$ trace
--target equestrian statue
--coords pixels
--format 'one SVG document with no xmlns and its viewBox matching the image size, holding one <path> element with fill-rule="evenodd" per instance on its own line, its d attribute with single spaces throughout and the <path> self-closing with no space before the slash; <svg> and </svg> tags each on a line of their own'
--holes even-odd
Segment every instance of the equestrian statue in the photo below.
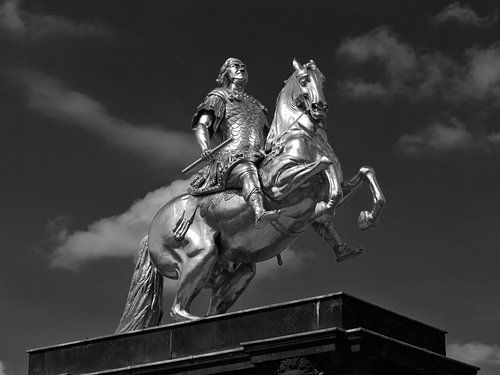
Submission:
<svg viewBox="0 0 500 375">
<path fill-rule="evenodd" d="M 267 109 L 256 99 L 244 91 L 248 78 L 247 68 L 241 60 L 229 57 L 221 68 L 217 80 L 219 86 L 210 92 L 197 109 L 193 118 L 193 129 L 202 151 L 200 159 L 207 164 L 193 178 L 186 194 L 177 197 L 166 203 L 153 218 L 147 235 L 142 241 L 124 312 L 116 332 L 121 333 L 159 325 L 163 316 L 162 303 L 163 277 L 177 280 L 177 289 L 170 315 L 177 321 L 200 319 L 189 312 L 192 301 L 204 289 L 211 289 L 211 298 L 207 316 L 225 313 L 246 289 L 256 272 L 256 263 L 276 257 L 281 265 L 281 253 L 310 226 L 331 245 L 338 261 L 362 253 L 363 247 L 353 248 L 342 241 L 334 228 L 334 213 L 364 182 L 368 185 L 373 197 L 372 210 L 360 212 L 357 226 L 363 230 L 375 225 L 385 204 L 385 199 L 371 167 L 362 166 L 354 177 L 344 181 L 340 164 L 327 138 L 326 114 L 328 106 L 323 93 L 324 77 L 313 60 L 303 65 L 293 59 L 293 72 L 278 96 L 273 120 L 270 127 L 266 119 Z M 212 149 L 211 140 L 215 140 L 220 144 Z"/>
</svg>

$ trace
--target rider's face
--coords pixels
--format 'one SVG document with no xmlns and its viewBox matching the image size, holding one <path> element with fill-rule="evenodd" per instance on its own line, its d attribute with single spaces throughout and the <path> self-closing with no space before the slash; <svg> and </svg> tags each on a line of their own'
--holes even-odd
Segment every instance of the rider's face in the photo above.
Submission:
<svg viewBox="0 0 500 375">
<path fill-rule="evenodd" d="M 245 84 L 248 80 L 248 74 L 246 69 L 246 65 L 241 61 L 236 59 L 232 60 L 227 69 L 227 76 L 230 83 L 236 83 Z"/>
</svg>

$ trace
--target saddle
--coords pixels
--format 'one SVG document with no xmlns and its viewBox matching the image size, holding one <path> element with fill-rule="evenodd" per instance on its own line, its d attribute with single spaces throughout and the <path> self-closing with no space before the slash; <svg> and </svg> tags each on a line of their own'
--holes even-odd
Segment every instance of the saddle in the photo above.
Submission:
<svg viewBox="0 0 500 375">
<path fill-rule="evenodd" d="M 221 201 L 228 201 L 235 196 L 242 196 L 241 190 L 235 189 L 231 189 L 220 192 L 201 196 L 186 195 L 185 198 L 187 202 L 184 210 L 173 229 L 174 239 L 181 242 L 184 238 L 189 228 L 193 222 L 196 213 L 199 209 L 200 216 L 205 217 L 209 209 L 214 209 L 219 205 Z"/>
<path fill-rule="evenodd" d="M 197 177 L 195 177 L 188 191 L 189 195 L 183 198 L 189 200 L 186 204 L 185 209 L 173 228 L 174 238 L 178 241 L 182 241 L 194 219 L 197 210 L 200 209 L 200 214 L 203 218 L 210 208 L 215 209 L 222 200 L 228 201 L 236 195 L 242 196 L 241 189 L 229 189 L 216 192 L 201 194 L 197 193 L 193 194 L 192 186 L 197 184 Z M 258 169 L 260 179 L 262 179 L 261 171 L 261 167 L 266 165 L 270 161 L 282 152 L 283 147 L 275 147 L 262 153 L 259 160 L 255 163 Z M 201 172 L 205 171 L 203 168 Z"/>
</svg>

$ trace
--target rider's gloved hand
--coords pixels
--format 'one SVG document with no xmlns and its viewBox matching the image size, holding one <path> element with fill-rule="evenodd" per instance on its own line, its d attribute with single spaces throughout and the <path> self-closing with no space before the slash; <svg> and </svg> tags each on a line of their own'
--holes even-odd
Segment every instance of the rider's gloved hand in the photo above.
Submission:
<svg viewBox="0 0 500 375">
<path fill-rule="evenodd" d="M 213 153 L 211 149 L 206 149 L 202 151 L 201 157 L 202 159 L 208 161 L 208 160 L 212 160 L 214 157 Z"/>
</svg>

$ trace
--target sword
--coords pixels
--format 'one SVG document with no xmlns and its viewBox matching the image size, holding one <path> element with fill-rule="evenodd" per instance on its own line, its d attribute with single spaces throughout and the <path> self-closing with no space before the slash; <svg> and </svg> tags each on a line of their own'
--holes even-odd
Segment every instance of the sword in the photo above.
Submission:
<svg viewBox="0 0 500 375">
<path fill-rule="evenodd" d="M 199 158 L 182 170 L 182 174 L 186 174 L 190 172 L 200 164 L 205 161 L 204 159 L 200 158 Z M 231 142 L 233 141 L 233 138 L 228 138 L 228 139 L 224 141 L 212 149 L 212 153 L 215 157 L 215 154 Z"/>
</svg>

